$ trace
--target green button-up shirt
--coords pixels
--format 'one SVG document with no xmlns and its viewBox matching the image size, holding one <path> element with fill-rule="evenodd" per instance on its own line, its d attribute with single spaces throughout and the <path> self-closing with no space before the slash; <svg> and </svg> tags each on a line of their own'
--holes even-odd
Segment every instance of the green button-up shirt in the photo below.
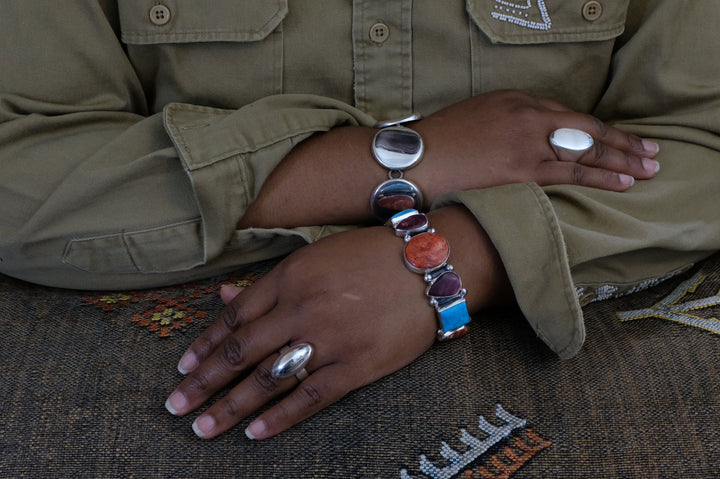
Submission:
<svg viewBox="0 0 720 479">
<path fill-rule="evenodd" d="M 488 232 L 501 255 L 520 306 L 536 333 L 563 358 L 577 353 L 584 339 L 581 304 L 653 285 L 720 248 L 720 216 L 717 212 L 720 170 L 720 35 L 720 9 L 713 0 L 442 0 L 223 0 L 23 1 L 4 1 L 0 18 L 0 206 L 0 271 L 32 282 L 75 288 L 133 288 L 157 286 L 227 271 L 242 264 L 283 254 L 342 228 L 328 224 L 287 230 L 237 230 L 235 226 L 274 167 L 294 145 L 311 135 L 341 125 L 365 125 L 418 112 L 426 115 L 472 95 L 513 87 L 554 99 L 661 144 L 659 176 L 619 193 L 565 185 L 541 188 L 534 184 L 516 184 L 445 195 L 433 207 L 455 203 L 467 205 Z"/>
</svg>

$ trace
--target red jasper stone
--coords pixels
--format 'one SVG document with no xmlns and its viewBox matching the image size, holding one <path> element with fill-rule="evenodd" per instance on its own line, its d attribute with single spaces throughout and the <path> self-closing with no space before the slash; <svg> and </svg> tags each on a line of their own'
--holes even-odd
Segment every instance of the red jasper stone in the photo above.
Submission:
<svg viewBox="0 0 720 479">
<path fill-rule="evenodd" d="M 394 211 L 402 211 L 413 207 L 415 203 L 413 198 L 409 196 L 405 195 L 394 195 L 381 198 L 377 201 L 378 205 L 383 208 Z"/>
<path fill-rule="evenodd" d="M 443 340 L 448 340 L 457 339 L 469 333 L 470 329 L 468 326 L 463 326 L 457 330 L 453 333 L 443 337 Z"/>
<path fill-rule="evenodd" d="M 432 233 L 423 233 L 414 237 L 406 244 L 405 251 L 405 258 L 409 265 L 420 270 L 432 270 L 444 264 L 448 260 L 450 249 L 448 242 L 442 236 Z"/>
<path fill-rule="evenodd" d="M 414 214 L 403 220 L 397 224 L 396 229 L 398 231 L 404 232 L 416 230 L 425 226 L 428 224 L 428 220 L 426 216 L 422 214 Z"/>
<path fill-rule="evenodd" d="M 428 296 L 437 298 L 442 297 L 449 297 L 458 294 L 462 288 L 462 282 L 460 276 L 456 273 L 452 271 L 447 271 L 449 272 L 442 273 L 432 284 L 428 289 L 427 294 Z"/>
</svg>

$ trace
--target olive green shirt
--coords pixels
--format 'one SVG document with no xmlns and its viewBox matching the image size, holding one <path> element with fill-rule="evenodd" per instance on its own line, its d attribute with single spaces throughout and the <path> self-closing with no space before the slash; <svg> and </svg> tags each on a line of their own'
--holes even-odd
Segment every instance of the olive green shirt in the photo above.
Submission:
<svg viewBox="0 0 720 479">
<path fill-rule="evenodd" d="M 576 354 L 584 339 L 581 304 L 649 287 L 720 248 L 719 179 L 720 175 L 720 9 L 714 0 L 217 0 L 76 0 L 3 0 L 0 5 L 0 272 L 34 282 L 61 287 L 106 289 L 151 287 L 225 272 L 241 264 L 281 255 L 342 228 L 328 224 L 289 230 L 237 230 L 235 226 L 275 166 L 294 145 L 313 134 L 342 125 L 365 125 L 418 112 L 426 115 L 473 95 L 511 87 L 554 99 L 661 144 L 661 170 L 654 180 L 637 182 L 628 192 L 618 193 L 567 185 L 547 187 L 519 184 L 448 194 L 433 206 L 462 203 L 470 209 L 489 234 L 502 257 L 521 309 L 541 339 L 563 358 Z"/>
</svg>

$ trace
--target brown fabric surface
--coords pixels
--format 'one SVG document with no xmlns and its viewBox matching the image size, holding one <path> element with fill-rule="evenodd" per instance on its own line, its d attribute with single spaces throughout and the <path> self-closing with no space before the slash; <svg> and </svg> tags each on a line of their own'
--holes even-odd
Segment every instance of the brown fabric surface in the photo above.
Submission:
<svg viewBox="0 0 720 479">
<path fill-rule="evenodd" d="M 588 478 L 673 477 L 696 478 L 720 477 L 720 335 L 710 330 L 720 310 L 712 300 L 686 312 L 679 304 L 716 295 L 720 289 L 720 256 L 715 256 L 695 269 L 647 291 L 622 298 L 591 304 L 585 309 L 588 339 L 578 358 L 562 362 L 546 349 L 515 310 L 489 311 L 475 318 L 470 336 L 436 346 L 410 366 L 374 384 L 354 392 L 336 404 L 276 438 L 259 442 L 248 441 L 243 432 L 248 421 L 221 437 L 206 442 L 195 437 L 190 427 L 195 415 L 176 419 L 162 405 L 180 378 L 174 367 L 183 351 L 222 308 L 216 293 L 221 281 L 244 282 L 267 270 L 269 263 L 191 285 L 119 295 L 45 289 L 0 276 L 0 398 L 0 477 L 104 477 L 400 478 L 402 469 L 413 478 L 439 477 Z M 698 271 L 708 276 L 661 314 L 674 320 L 651 317 L 621 322 L 616 312 L 651 307 Z M 450 476 L 452 460 L 442 456 L 442 442 L 460 456 L 474 450 L 461 441 L 461 428 L 485 445 L 490 437 L 498 440 L 482 454 Z M 506 423 L 495 415 L 497 403 L 526 424 L 493 436 L 479 429 L 479 415 L 497 427 Z M 440 469 L 434 471 L 420 469 L 420 455 Z M 693 326 L 680 321 L 695 321 L 710 320 Z"/>
</svg>

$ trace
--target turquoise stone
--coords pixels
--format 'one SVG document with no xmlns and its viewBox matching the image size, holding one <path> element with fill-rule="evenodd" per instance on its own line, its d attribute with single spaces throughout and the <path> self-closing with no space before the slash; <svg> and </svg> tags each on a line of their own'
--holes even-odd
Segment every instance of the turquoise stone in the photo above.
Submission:
<svg viewBox="0 0 720 479">
<path fill-rule="evenodd" d="M 470 316 L 467 307 L 466 302 L 463 301 L 439 313 L 443 331 L 446 332 L 462 327 L 470 322 Z"/>
</svg>

